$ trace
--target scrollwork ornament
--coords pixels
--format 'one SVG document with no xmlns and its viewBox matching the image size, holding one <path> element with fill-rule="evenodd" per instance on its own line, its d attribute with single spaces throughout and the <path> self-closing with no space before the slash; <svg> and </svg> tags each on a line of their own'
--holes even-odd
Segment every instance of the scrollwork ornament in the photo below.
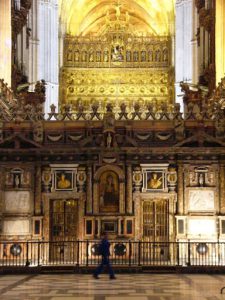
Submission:
<svg viewBox="0 0 225 300">
<path fill-rule="evenodd" d="M 86 182 L 87 176 L 85 170 L 79 170 L 77 174 L 77 182 L 79 186 L 79 190 L 82 191 L 84 190 L 84 186 Z"/>
<path fill-rule="evenodd" d="M 140 191 L 140 188 L 142 184 L 143 176 L 141 171 L 139 170 L 135 170 L 133 173 L 133 181 L 135 189 L 135 191 Z"/>
<path fill-rule="evenodd" d="M 168 169 L 168 171 L 167 178 L 169 191 L 171 192 L 175 191 L 175 190 L 177 183 L 177 174 L 176 169 L 171 167 L 171 168 Z"/>
<path fill-rule="evenodd" d="M 42 176 L 42 183 L 44 192 L 48 192 L 50 191 L 51 181 L 52 181 L 52 177 L 50 169 L 45 169 L 44 171 L 43 169 Z"/>
</svg>

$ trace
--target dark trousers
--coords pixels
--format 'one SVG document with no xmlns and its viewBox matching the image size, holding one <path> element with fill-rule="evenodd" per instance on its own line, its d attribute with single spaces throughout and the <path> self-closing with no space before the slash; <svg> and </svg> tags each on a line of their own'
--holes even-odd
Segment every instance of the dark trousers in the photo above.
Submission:
<svg viewBox="0 0 225 300">
<path fill-rule="evenodd" d="M 114 277 L 114 272 L 111 266 L 109 259 L 109 257 L 107 257 L 103 256 L 102 259 L 102 261 L 100 265 L 98 266 L 94 272 L 94 275 L 97 276 L 103 271 L 104 266 L 106 266 L 108 269 L 110 277 Z"/>
</svg>

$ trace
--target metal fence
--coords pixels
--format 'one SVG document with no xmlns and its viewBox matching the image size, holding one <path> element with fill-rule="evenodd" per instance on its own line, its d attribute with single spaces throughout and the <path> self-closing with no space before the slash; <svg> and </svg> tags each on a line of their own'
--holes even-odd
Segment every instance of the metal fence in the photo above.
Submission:
<svg viewBox="0 0 225 300">
<path fill-rule="evenodd" d="M 111 262 L 113 265 L 124 266 L 177 266 L 183 267 L 192 266 L 225 266 L 225 243 L 195 242 L 169 242 L 159 243 L 136 241 L 112 241 L 110 244 Z M 92 241 L 60 241 L 54 242 L 38 241 L 16 242 L 0 242 L 0 266 L 4 267 L 15 267 L 28 266 L 32 267 L 43 266 L 93 266 L 98 264 L 101 260 L 101 256 L 99 252 L 99 241 Z"/>
</svg>

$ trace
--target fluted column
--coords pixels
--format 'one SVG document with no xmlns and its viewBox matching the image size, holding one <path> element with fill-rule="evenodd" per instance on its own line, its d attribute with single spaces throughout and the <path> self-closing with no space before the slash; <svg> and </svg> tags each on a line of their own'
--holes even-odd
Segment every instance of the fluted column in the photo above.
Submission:
<svg viewBox="0 0 225 300">
<path fill-rule="evenodd" d="M 37 166 L 35 170 L 34 179 L 34 204 L 35 212 L 34 210 L 35 215 L 39 215 L 44 212 L 41 210 L 43 209 L 41 201 L 42 201 L 41 186 L 41 167 L 39 166 Z"/>
<path fill-rule="evenodd" d="M 183 166 L 180 162 L 178 165 L 178 200 L 177 198 L 178 204 L 178 209 L 177 213 L 180 215 L 183 215 L 184 213 L 184 196 L 183 198 L 184 190 L 183 191 L 184 179 Z"/>
<path fill-rule="evenodd" d="M 219 174 L 220 180 L 219 190 L 220 206 L 220 212 L 221 214 L 225 214 L 225 163 L 221 163 L 220 168 Z"/>
<path fill-rule="evenodd" d="M 86 203 L 86 212 L 87 214 L 91 214 L 92 212 L 92 201 L 93 195 L 92 191 L 93 187 L 92 172 L 92 168 L 90 165 L 87 169 L 87 189 L 86 196 L 87 194 Z"/>
<path fill-rule="evenodd" d="M 132 206 L 133 208 L 132 199 L 132 169 L 131 165 L 128 165 L 127 168 L 127 174 L 126 191 L 126 210 L 127 214 L 132 214 Z"/>
<path fill-rule="evenodd" d="M 0 63 L 1 61 L 0 68 L 0 76 L 1 80 L 2 78 L 6 81 L 10 87 L 11 85 L 11 58 L 12 46 L 11 42 L 12 38 L 11 25 L 11 0 L 1 0 L 0 3 Z"/>
</svg>

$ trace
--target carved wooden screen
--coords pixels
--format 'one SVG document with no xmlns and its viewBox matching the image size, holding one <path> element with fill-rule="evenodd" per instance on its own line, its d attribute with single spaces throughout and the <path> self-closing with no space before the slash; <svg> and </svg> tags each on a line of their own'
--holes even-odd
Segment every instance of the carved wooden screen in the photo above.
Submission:
<svg viewBox="0 0 225 300">
<path fill-rule="evenodd" d="M 153 199 L 155 200 L 145 201 L 143 205 L 143 239 L 144 241 L 155 242 L 164 242 L 168 241 L 169 225 L 169 211 L 168 200 L 166 199 Z"/>
</svg>

